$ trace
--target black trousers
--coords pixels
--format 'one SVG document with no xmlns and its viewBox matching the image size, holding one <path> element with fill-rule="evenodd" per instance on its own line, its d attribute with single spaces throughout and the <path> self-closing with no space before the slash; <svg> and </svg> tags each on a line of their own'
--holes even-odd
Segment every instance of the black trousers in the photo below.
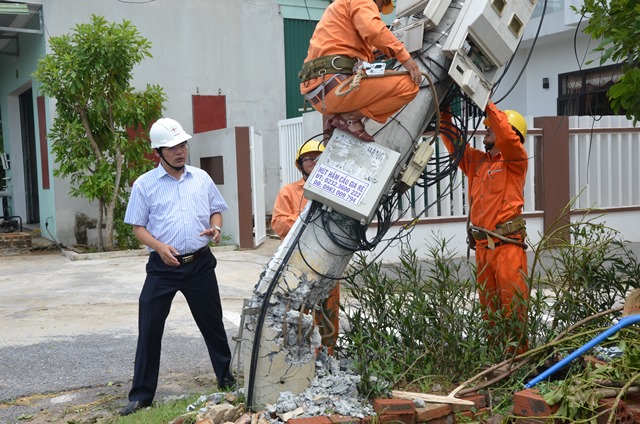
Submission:
<svg viewBox="0 0 640 424">
<path fill-rule="evenodd" d="M 166 266 L 158 253 L 151 253 L 146 268 L 147 276 L 139 300 L 139 331 L 132 388 L 129 394 L 129 401 L 152 401 L 157 387 L 161 353 L 161 345 L 166 319 L 170 311 L 172 301 L 177 291 L 182 291 L 197 325 L 204 338 L 215 373 L 219 382 L 228 380 L 231 376 L 230 372 L 231 354 L 223 321 L 223 317 L 218 285 L 215 270 L 217 262 L 211 251 L 207 251 L 192 262 L 175 267 Z"/>
</svg>

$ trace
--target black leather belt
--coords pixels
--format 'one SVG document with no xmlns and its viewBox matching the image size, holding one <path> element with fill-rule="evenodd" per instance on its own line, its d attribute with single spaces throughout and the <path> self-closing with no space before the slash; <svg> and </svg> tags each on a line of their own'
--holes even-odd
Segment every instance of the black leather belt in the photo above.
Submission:
<svg viewBox="0 0 640 424">
<path fill-rule="evenodd" d="M 203 247 L 192 253 L 181 255 L 175 257 L 179 262 L 181 265 L 193 262 L 200 256 L 206 252 L 209 248 L 209 246 L 207 245 Z"/>
</svg>

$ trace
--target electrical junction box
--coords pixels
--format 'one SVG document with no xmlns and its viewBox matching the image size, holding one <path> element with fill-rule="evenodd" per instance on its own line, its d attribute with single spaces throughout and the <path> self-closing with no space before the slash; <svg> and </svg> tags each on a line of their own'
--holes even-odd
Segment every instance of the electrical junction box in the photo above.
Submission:
<svg viewBox="0 0 640 424">
<path fill-rule="evenodd" d="M 422 20 L 393 31 L 392 32 L 400 42 L 402 42 L 409 53 L 423 49 L 424 25 L 426 21 Z"/>
<path fill-rule="evenodd" d="M 489 99 L 492 86 L 496 78 L 498 69 L 506 63 L 515 52 L 536 4 L 537 0 L 475 0 L 466 1 L 455 22 L 451 29 L 449 36 L 444 43 L 443 50 L 448 52 L 454 57 L 449 72 L 452 78 L 478 106 L 484 109 Z"/>
<path fill-rule="evenodd" d="M 390 185 L 389 181 L 395 170 L 400 154 L 395 151 L 374 142 L 364 142 L 337 128 L 307 180 L 304 187 L 304 196 L 310 200 L 315 200 L 331 208 L 336 211 L 366 224 L 372 220 L 381 198 L 385 191 Z"/>
<path fill-rule="evenodd" d="M 421 176 L 429 161 L 435 151 L 435 148 L 427 142 L 422 142 L 418 147 L 408 163 L 400 179 L 407 187 L 413 187 Z"/>
<path fill-rule="evenodd" d="M 424 9 L 426 5 L 430 0 L 397 0 L 395 7 L 395 13 L 396 17 L 404 17 L 412 15 L 417 13 L 421 13 Z"/>
<path fill-rule="evenodd" d="M 427 28 L 432 28 L 438 25 L 442 17 L 451 3 L 451 0 L 396 0 L 395 16 L 399 18 L 413 15 L 417 15 L 425 20 Z"/>
</svg>

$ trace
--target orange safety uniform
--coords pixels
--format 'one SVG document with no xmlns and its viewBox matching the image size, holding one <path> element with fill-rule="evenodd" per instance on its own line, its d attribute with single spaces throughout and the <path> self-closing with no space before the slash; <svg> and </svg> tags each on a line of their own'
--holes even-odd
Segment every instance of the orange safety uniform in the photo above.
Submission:
<svg viewBox="0 0 640 424">
<path fill-rule="evenodd" d="M 300 214 L 305 207 L 308 201 L 303 195 L 305 180 L 301 179 L 293 183 L 288 184 L 282 187 L 277 196 L 272 213 L 272 219 L 271 224 L 272 228 L 281 239 L 285 238 Z M 338 336 L 340 291 L 340 286 L 338 282 L 330 293 L 323 306 L 324 312 L 315 314 L 315 323 L 321 327 L 322 343 L 327 346 L 329 354 L 333 354 L 333 350 Z M 325 328 L 329 325 L 332 327 L 330 331 Z"/>
<path fill-rule="evenodd" d="M 524 202 L 523 194 L 528 164 L 528 156 L 519 136 L 508 121 L 507 115 L 490 102 L 486 109 L 489 125 L 495 135 L 495 146 L 500 151 L 494 158 L 487 152 L 467 146 L 459 166 L 468 179 L 471 202 L 470 220 L 473 225 L 492 231 L 496 231 L 496 226 L 521 215 Z M 476 240 L 476 261 L 480 303 L 485 311 L 503 311 L 509 318 L 515 311 L 521 326 L 513 329 L 514 339 L 519 340 L 518 353 L 525 351 L 527 343 L 524 331 L 529 293 L 525 280 L 527 273 L 527 257 L 523 248 L 514 244 L 504 243 L 494 237 L 495 249 L 489 249 L 487 240 Z M 451 123 L 451 115 L 443 113 L 441 123 L 443 127 L 443 141 L 449 152 L 453 152 L 454 144 L 445 134 L 455 134 L 456 130 Z M 508 236 L 523 241 L 520 234 Z"/>
<path fill-rule="evenodd" d="M 379 50 L 389 58 L 395 58 L 402 63 L 410 58 L 410 54 L 386 26 L 374 1 L 370 0 L 336 0 L 328 6 L 317 25 L 312 37 L 305 62 L 324 56 L 340 55 L 369 62 L 375 61 L 374 50 Z M 324 101 L 311 106 L 323 114 L 335 114 L 352 112 L 358 110 L 367 117 L 381 123 L 385 123 L 387 119 L 416 96 L 419 89 L 408 74 L 373 78 L 363 78 L 358 89 L 340 97 L 335 95 L 335 87 L 324 94 Z M 312 91 L 335 74 L 330 74 L 300 83 L 300 90 L 303 95 Z M 344 74 L 339 74 L 345 80 L 348 76 Z"/>
<path fill-rule="evenodd" d="M 271 227 L 280 238 L 284 239 L 300 214 L 307 204 L 307 200 L 303 195 L 303 189 L 305 182 L 304 178 L 292 183 L 288 184 L 282 187 L 278 194 L 273 208 L 272 215 Z"/>
</svg>

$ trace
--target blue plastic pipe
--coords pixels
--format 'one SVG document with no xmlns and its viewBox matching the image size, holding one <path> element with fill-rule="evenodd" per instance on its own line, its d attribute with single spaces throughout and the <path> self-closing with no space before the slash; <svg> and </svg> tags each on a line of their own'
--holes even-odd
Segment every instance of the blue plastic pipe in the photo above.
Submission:
<svg viewBox="0 0 640 424">
<path fill-rule="evenodd" d="M 531 388 L 541 381 L 547 378 L 564 367 L 576 358 L 592 348 L 596 345 L 620 330 L 636 322 L 640 321 L 640 314 L 634 314 L 620 319 L 619 322 L 609 328 L 576 350 L 530 381 L 525 386 L 525 388 Z"/>
</svg>

